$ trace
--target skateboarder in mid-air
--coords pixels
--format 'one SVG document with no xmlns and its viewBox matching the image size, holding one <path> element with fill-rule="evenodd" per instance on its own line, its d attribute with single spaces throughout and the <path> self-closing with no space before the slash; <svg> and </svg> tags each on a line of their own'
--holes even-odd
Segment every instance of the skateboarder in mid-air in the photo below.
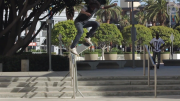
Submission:
<svg viewBox="0 0 180 101">
<path fill-rule="evenodd" d="M 75 20 L 75 22 L 74 23 L 77 30 L 77 34 L 70 48 L 70 51 L 74 54 L 78 55 L 77 51 L 76 46 L 77 45 L 79 41 L 81 36 L 82 36 L 83 32 L 83 28 L 92 27 L 92 28 L 87 34 L 86 32 L 86 37 L 84 38 L 87 43 L 91 45 L 92 45 L 91 38 L 89 37 L 92 37 L 95 32 L 98 28 L 99 27 L 99 23 L 95 21 L 88 21 L 93 15 L 94 14 L 100 9 L 107 9 L 109 8 L 117 5 L 117 3 L 113 4 L 113 5 L 101 7 L 101 4 L 96 0 L 89 0 L 87 4 L 87 5 L 82 8 L 80 13 Z"/>
</svg>

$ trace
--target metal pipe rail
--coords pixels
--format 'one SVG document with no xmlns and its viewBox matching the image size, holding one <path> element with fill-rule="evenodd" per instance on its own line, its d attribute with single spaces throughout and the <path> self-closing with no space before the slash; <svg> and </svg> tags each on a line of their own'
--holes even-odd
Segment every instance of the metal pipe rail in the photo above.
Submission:
<svg viewBox="0 0 180 101">
<path fill-rule="evenodd" d="M 157 95 L 157 67 L 153 60 L 149 50 L 148 49 L 147 45 L 144 45 L 143 48 L 143 71 L 144 77 L 146 75 L 145 70 L 146 72 L 145 68 L 146 70 L 145 65 L 145 56 L 146 58 L 145 52 L 145 48 L 147 50 L 148 54 L 148 86 L 150 86 L 150 64 L 149 60 L 150 60 L 154 67 L 154 94 L 156 99 Z"/>
</svg>

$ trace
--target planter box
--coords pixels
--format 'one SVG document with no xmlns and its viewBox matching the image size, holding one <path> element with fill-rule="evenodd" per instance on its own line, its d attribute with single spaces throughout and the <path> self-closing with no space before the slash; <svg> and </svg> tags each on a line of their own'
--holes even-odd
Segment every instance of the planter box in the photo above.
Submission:
<svg viewBox="0 0 180 101">
<path fill-rule="evenodd" d="M 98 54 L 85 54 L 85 60 L 98 60 Z"/>
<path fill-rule="evenodd" d="M 173 59 L 180 59 L 180 53 L 177 54 L 176 52 L 174 55 L 173 53 Z"/>
<path fill-rule="evenodd" d="M 132 60 L 132 54 L 124 54 L 124 59 L 127 60 Z M 137 60 L 137 54 L 133 55 L 135 56 L 135 60 Z"/>
<path fill-rule="evenodd" d="M 22 59 L 21 62 L 21 71 L 24 72 L 28 72 L 29 70 L 29 59 Z"/>
<path fill-rule="evenodd" d="M 104 54 L 105 60 L 117 60 L 117 54 Z"/>
<path fill-rule="evenodd" d="M 0 63 L 0 72 L 3 72 L 3 65 L 4 64 Z"/>
<path fill-rule="evenodd" d="M 170 58 L 170 54 L 168 53 L 166 54 L 161 54 L 160 59 L 160 63 L 163 63 L 163 60 L 168 60 Z"/>
<path fill-rule="evenodd" d="M 144 59 L 143 54 L 140 54 L 140 59 L 143 60 Z M 148 56 L 149 58 L 148 54 L 145 54 L 145 59 L 148 60 Z M 151 56 L 153 56 L 152 53 Z"/>
</svg>

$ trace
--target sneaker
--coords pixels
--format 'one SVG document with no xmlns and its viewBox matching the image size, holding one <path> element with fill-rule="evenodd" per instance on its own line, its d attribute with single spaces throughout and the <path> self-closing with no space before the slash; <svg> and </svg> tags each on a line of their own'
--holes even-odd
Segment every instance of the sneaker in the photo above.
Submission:
<svg viewBox="0 0 180 101">
<path fill-rule="evenodd" d="M 72 48 L 72 50 L 70 47 L 70 51 L 74 54 L 79 55 L 77 52 L 76 48 Z"/>
<path fill-rule="evenodd" d="M 91 45 L 93 45 L 91 41 L 91 38 L 84 38 L 86 42 L 90 44 Z"/>
</svg>

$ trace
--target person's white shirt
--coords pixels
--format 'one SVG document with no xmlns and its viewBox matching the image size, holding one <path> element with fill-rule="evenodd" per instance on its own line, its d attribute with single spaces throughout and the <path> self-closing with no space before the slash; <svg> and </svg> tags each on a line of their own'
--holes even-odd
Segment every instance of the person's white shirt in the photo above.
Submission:
<svg viewBox="0 0 180 101">
<path fill-rule="evenodd" d="M 153 38 L 150 42 L 151 45 L 152 43 L 154 47 L 153 51 L 156 52 L 161 52 L 161 48 L 160 50 L 161 44 L 162 44 L 166 43 L 160 38 L 159 39 Z"/>
</svg>

